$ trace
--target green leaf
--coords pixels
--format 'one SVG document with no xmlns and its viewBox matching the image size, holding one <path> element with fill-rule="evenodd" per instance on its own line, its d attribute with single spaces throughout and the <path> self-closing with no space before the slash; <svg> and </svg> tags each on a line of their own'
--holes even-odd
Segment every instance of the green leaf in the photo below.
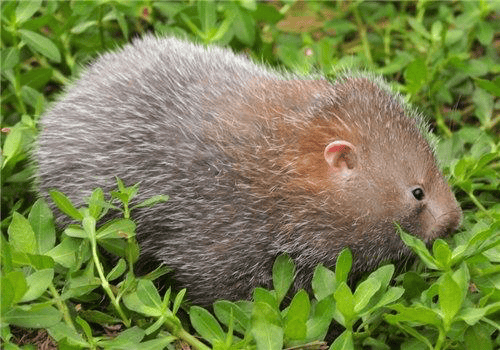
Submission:
<svg viewBox="0 0 500 350">
<path fill-rule="evenodd" d="M 234 35 L 232 30 L 231 30 L 235 17 L 233 14 L 228 14 L 228 11 L 225 12 L 225 17 L 222 23 L 218 27 L 216 31 L 212 34 L 209 40 L 211 42 L 218 42 L 222 44 L 228 43 Z"/>
<path fill-rule="evenodd" d="M 188 7 L 187 3 L 167 2 L 155 2 L 153 3 L 152 4 L 153 8 L 157 9 L 157 10 L 168 18 L 172 18 L 176 16 L 178 13 L 182 11 Z"/>
<path fill-rule="evenodd" d="M 186 293 L 187 292 L 186 287 L 178 292 L 173 303 L 172 309 L 172 313 L 175 315 L 179 309 Z M 165 297 L 164 299 L 164 304 L 165 302 Z"/>
<path fill-rule="evenodd" d="M 134 350 L 149 350 L 168 349 L 167 345 L 168 345 L 178 340 L 178 338 L 174 336 L 162 336 L 161 338 L 149 340 L 141 343 L 134 346 Z"/>
<path fill-rule="evenodd" d="M 127 329 L 120 333 L 116 337 L 111 340 L 107 340 L 99 341 L 98 344 L 101 347 L 105 349 L 136 349 L 141 341 L 146 335 L 144 330 L 136 326 Z"/>
<path fill-rule="evenodd" d="M 123 35 L 124 36 L 126 41 L 130 40 L 129 39 L 129 31 L 128 24 L 125 18 L 125 15 L 115 7 L 113 5 L 113 13 L 116 17 L 116 19 L 119 25 Z"/>
<path fill-rule="evenodd" d="M 87 238 L 91 239 L 92 241 L 95 240 L 96 234 L 95 227 L 96 229 L 96 220 L 91 216 L 86 215 L 83 219 L 82 222 L 82 226 L 84 230 L 87 235 Z"/>
<path fill-rule="evenodd" d="M 233 17 L 232 25 L 235 34 L 238 39 L 248 47 L 253 47 L 255 40 L 256 32 L 255 28 L 256 28 L 255 22 L 253 18 L 248 11 L 240 7 L 234 2 L 231 10 Z"/>
<path fill-rule="evenodd" d="M 212 344 L 213 344 L 217 341 L 223 342 L 225 339 L 225 335 L 220 325 L 217 321 L 214 316 L 210 314 L 207 310 L 197 306 L 191 306 L 189 314 L 191 323 L 193 327 L 203 338 L 207 340 Z"/>
<path fill-rule="evenodd" d="M 90 348 L 90 346 L 77 331 L 69 326 L 64 322 L 60 322 L 52 326 L 47 327 L 48 332 L 55 341 L 59 343 L 65 338 L 70 345 L 86 348 Z"/>
<path fill-rule="evenodd" d="M 162 301 L 159 294 L 152 281 L 143 279 L 139 279 L 137 289 L 132 293 L 124 295 L 123 299 L 125 306 L 129 309 L 143 314 L 149 316 L 160 317 L 162 314 Z"/>
<path fill-rule="evenodd" d="M 13 262 L 13 253 L 10 245 L 6 238 L 5 238 L 3 234 L 0 233 L 0 257 L 1 261 L 2 273 L 6 273 L 12 271 L 14 267 Z M 2 305 L 1 303 L 0 306 Z"/>
<path fill-rule="evenodd" d="M 465 322 L 469 325 L 473 325 L 480 321 L 486 314 L 488 309 L 484 308 L 473 308 L 469 307 L 461 311 L 457 317 Z"/>
<path fill-rule="evenodd" d="M 400 304 L 395 304 L 386 307 L 395 310 L 399 313 L 395 315 L 384 314 L 384 318 L 393 325 L 399 322 L 414 322 L 419 324 L 428 325 L 432 325 L 437 327 L 441 325 L 441 321 L 437 313 L 433 310 L 429 308 L 422 306 L 405 307 L 404 305 Z"/>
<path fill-rule="evenodd" d="M 121 258 L 115 266 L 109 273 L 106 277 L 106 278 L 108 281 L 112 281 L 118 278 L 119 277 L 126 271 L 127 267 L 126 261 L 122 258 Z"/>
<path fill-rule="evenodd" d="M 375 271 L 370 274 L 368 278 L 378 280 L 384 289 L 388 287 L 394 273 L 394 265 L 390 264 L 379 267 L 376 271 Z"/>
<path fill-rule="evenodd" d="M 57 63 L 61 62 L 61 56 L 59 50 L 55 44 L 51 40 L 46 37 L 34 32 L 25 29 L 21 29 L 18 31 L 21 36 L 21 38 L 30 48 L 30 49 L 43 55 L 53 61 Z"/>
<path fill-rule="evenodd" d="M 350 33 L 358 31 L 358 27 L 350 21 L 349 20 L 337 18 L 338 19 L 333 19 L 326 22 L 325 23 L 325 28 L 332 29 L 330 30 L 335 30 L 336 35 L 340 36 L 344 36 Z"/>
<path fill-rule="evenodd" d="M 216 26 L 216 7 L 214 1 L 201 1 L 197 2 L 197 9 L 198 15 L 200 19 L 202 31 L 206 33 L 208 32 Z"/>
<path fill-rule="evenodd" d="M 302 340 L 306 337 L 307 329 L 306 322 L 309 316 L 310 309 L 311 307 L 308 294 L 304 290 L 300 290 L 294 297 L 291 302 L 286 315 L 284 325 L 284 332 L 285 338 L 292 340 Z"/>
<path fill-rule="evenodd" d="M 494 346 L 492 340 L 492 335 L 488 328 L 488 325 L 482 324 L 477 324 L 472 327 L 468 327 L 465 332 L 464 339 L 464 344 L 466 349 L 471 350 L 493 350 Z"/>
<path fill-rule="evenodd" d="M 134 222 L 128 219 L 117 219 L 108 223 L 102 227 L 98 230 L 96 235 L 98 240 L 108 239 L 123 238 L 129 238 L 135 236 L 135 230 L 136 226 Z"/>
<path fill-rule="evenodd" d="M 496 82 L 494 81 L 487 80 L 478 78 L 473 79 L 479 87 L 487 91 L 497 97 L 500 97 L 500 83 L 499 85 L 500 80 L 496 78 Z"/>
<path fill-rule="evenodd" d="M 49 305 L 32 304 L 30 307 L 15 307 L 8 311 L 3 315 L 3 319 L 10 324 L 25 328 L 47 328 L 56 324 L 61 320 L 62 316 L 59 310 Z"/>
<path fill-rule="evenodd" d="M 373 310 L 380 308 L 396 301 L 404 294 L 405 290 L 404 288 L 398 287 L 390 287 L 387 291 L 377 303 L 373 308 Z"/>
<path fill-rule="evenodd" d="M 43 269 L 45 270 L 36 271 L 26 278 L 26 281 L 28 289 L 20 301 L 23 302 L 33 301 L 43 295 L 51 283 L 54 277 L 54 269 Z"/>
<path fill-rule="evenodd" d="M 454 318 L 460 309 L 462 304 L 462 292 L 458 284 L 454 280 L 449 273 L 445 273 L 442 277 L 439 286 L 439 302 L 441 310 L 443 314 L 445 325 L 451 325 Z"/>
<path fill-rule="evenodd" d="M 9 243 L 12 248 L 17 251 L 27 253 L 36 254 L 38 250 L 35 234 L 29 222 L 25 217 L 15 211 L 13 214 L 12 221 L 8 227 Z"/>
<path fill-rule="evenodd" d="M 22 143 L 22 138 L 23 132 L 18 128 L 12 128 L 5 139 L 4 144 L 2 149 L 2 153 L 3 159 L 2 168 L 13 158 L 20 152 Z"/>
<path fill-rule="evenodd" d="M 353 340 L 352 331 L 346 330 L 341 334 L 341 335 L 337 337 L 330 347 L 329 350 L 354 350 L 354 344 Z"/>
<path fill-rule="evenodd" d="M 462 302 L 466 297 L 466 295 L 469 287 L 470 281 L 470 275 L 469 270 L 466 263 L 464 261 L 460 266 L 460 268 L 455 271 L 452 276 L 454 280 L 458 285 L 461 291 L 461 296 Z"/>
<path fill-rule="evenodd" d="M 337 285 L 342 282 L 347 282 L 348 275 L 351 269 L 352 265 L 352 253 L 348 248 L 344 248 L 341 252 L 337 258 L 335 269 L 335 273 Z"/>
<path fill-rule="evenodd" d="M 160 203 L 168 201 L 169 197 L 168 195 L 156 195 L 132 207 L 131 209 L 134 209 L 144 207 L 149 207 L 154 205 Z"/>
<path fill-rule="evenodd" d="M 30 224 L 35 234 L 38 249 L 38 253 L 43 254 L 53 248 L 56 240 L 55 229 L 52 211 L 50 209 L 44 199 L 38 199 L 33 205 L 33 206 L 28 217 Z"/>
<path fill-rule="evenodd" d="M 47 84 L 53 76 L 54 70 L 51 68 L 35 68 L 30 70 L 21 76 L 21 85 L 27 85 L 39 91 L 43 89 Z"/>
<path fill-rule="evenodd" d="M 27 283 L 24 274 L 20 271 L 11 271 L 11 272 L 4 274 L 1 279 L 2 283 L 1 287 L 2 295 L 5 293 L 8 304 L 13 304 L 18 302 L 23 296 L 26 292 L 27 288 Z M 2 304 L 2 308 L 5 306 Z"/>
<path fill-rule="evenodd" d="M 103 324 L 112 324 L 121 323 L 122 321 L 120 318 L 112 316 L 103 312 L 96 310 L 86 310 L 82 311 L 79 311 L 79 315 L 81 315 L 86 321 L 94 323 Z"/>
<path fill-rule="evenodd" d="M 290 287 L 293 282 L 295 271 L 295 267 L 293 262 L 291 258 L 287 255 L 279 255 L 275 261 L 272 272 L 273 280 L 273 285 L 276 292 L 276 298 L 279 304 L 287 293 Z"/>
<path fill-rule="evenodd" d="M 344 318 L 343 323 L 342 320 L 338 320 L 341 324 L 348 329 L 350 329 L 352 325 L 351 323 L 353 318 L 355 317 L 354 307 L 355 305 L 354 297 L 350 289 L 345 282 L 341 282 L 334 293 L 334 297 L 336 302 L 337 308 Z"/>
<path fill-rule="evenodd" d="M 259 22 L 263 22 L 271 24 L 275 24 L 281 20 L 283 16 L 275 7 L 269 4 L 261 2 L 257 2 L 257 10 L 253 14 L 254 19 Z"/>
<path fill-rule="evenodd" d="M 494 32 L 495 32 L 492 26 L 492 23 L 490 23 L 486 21 L 482 21 L 478 23 L 478 28 L 476 37 L 482 45 L 487 47 L 488 46 L 492 44 L 492 41 L 494 37 Z"/>
<path fill-rule="evenodd" d="M 42 0 L 29 0 L 25 1 L 19 1 L 15 12 L 17 24 L 21 24 L 28 20 L 38 11 L 42 4 Z"/>
<path fill-rule="evenodd" d="M 494 100 L 493 96 L 481 88 L 475 89 L 472 98 L 473 103 L 474 101 L 475 111 L 475 115 L 480 121 L 483 126 L 490 127 L 490 121 L 492 117 L 494 106 Z"/>
<path fill-rule="evenodd" d="M 139 279 L 137 289 L 137 291 L 140 295 L 141 299 L 146 306 L 161 308 L 162 304 L 161 298 L 157 290 L 152 281 L 143 279 Z"/>
<path fill-rule="evenodd" d="M 75 26 L 71 28 L 70 33 L 75 34 L 80 34 L 84 32 L 91 27 L 99 25 L 97 24 L 99 23 L 95 20 L 90 20 L 92 21 L 84 21 L 75 25 Z"/>
<path fill-rule="evenodd" d="M 334 293 L 336 286 L 336 280 L 335 275 L 332 271 L 320 264 L 316 268 L 312 280 L 312 288 L 314 292 L 315 298 L 319 301 Z"/>
<path fill-rule="evenodd" d="M 64 299 L 85 295 L 91 292 L 100 286 L 101 282 L 98 278 L 94 276 L 94 263 L 88 263 L 84 271 L 79 271 L 71 276 L 68 280 L 66 285 L 64 291 L 61 296 Z"/>
<path fill-rule="evenodd" d="M 417 33 L 423 37 L 430 40 L 431 38 L 431 36 L 426 29 L 422 23 L 415 18 L 408 18 L 408 22 L 410 25 L 414 30 Z"/>
<path fill-rule="evenodd" d="M 307 335 L 306 337 L 308 342 L 316 340 L 323 340 L 327 332 L 334 315 L 335 309 L 335 302 L 333 294 L 329 296 L 324 298 L 312 307 L 312 313 L 311 317 L 307 321 Z"/>
<path fill-rule="evenodd" d="M 117 184 L 119 191 L 112 191 L 111 194 L 112 198 L 116 198 L 120 200 L 124 205 L 126 204 L 128 205 L 131 200 L 135 197 L 138 191 L 139 185 L 138 183 L 132 186 L 126 187 L 122 180 L 120 178 L 116 177 Z"/>
<path fill-rule="evenodd" d="M 69 268 L 75 266 L 76 262 L 76 257 L 79 251 L 82 244 L 82 241 L 79 239 L 69 237 L 65 237 L 60 244 L 55 247 L 45 254 L 49 256 L 56 262 L 64 267 Z"/>
<path fill-rule="evenodd" d="M 227 326 L 231 323 L 231 316 L 233 319 L 233 325 L 235 330 L 241 334 L 245 334 L 250 325 L 250 318 L 239 306 L 232 302 L 223 300 L 215 302 L 213 306 L 215 315 L 216 315 L 220 322 Z"/>
<path fill-rule="evenodd" d="M 437 239 L 433 244 L 433 254 L 435 258 L 441 265 L 443 268 L 448 269 L 450 264 L 451 258 L 451 251 L 448 245 L 445 241 L 441 239 Z"/>
<path fill-rule="evenodd" d="M 138 261 L 140 253 L 140 249 L 136 239 L 132 237 L 132 238 L 128 239 L 125 246 L 125 253 L 128 258 L 132 264 Z M 105 241 L 100 241 L 102 246 L 102 242 L 104 242 Z M 105 240 L 108 241 L 112 241 L 110 240 Z"/>
<path fill-rule="evenodd" d="M 85 230 L 82 229 L 81 226 L 77 225 L 71 224 L 64 230 L 64 234 L 69 237 L 80 238 L 88 238 L 88 235 Z"/>
<path fill-rule="evenodd" d="M 1 67 L 0 67 L 2 72 L 12 69 L 19 63 L 20 54 L 18 49 L 14 47 L 3 49 L 2 47 L 1 56 Z"/>
<path fill-rule="evenodd" d="M 35 108 L 39 107 L 43 107 L 45 100 L 43 94 L 29 86 L 22 86 L 21 91 L 21 96 L 23 100 L 26 104 Z"/>
<path fill-rule="evenodd" d="M 64 213 L 74 219 L 78 221 L 82 221 L 83 217 L 81 213 L 77 210 L 67 196 L 60 192 L 53 190 L 49 192 L 52 199 L 58 208 Z"/>
<path fill-rule="evenodd" d="M 440 42 L 442 40 L 443 26 L 442 22 L 440 21 L 436 21 L 432 23 L 431 32 L 431 36 L 432 40 L 436 42 Z"/>
<path fill-rule="evenodd" d="M 14 305 L 16 297 L 15 287 L 11 283 L 9 278 L 5 276 L 1 276 L 0 285 L 0 315 L 5 313 L 8 309 L 9 311 L 13 304 Z M 26 283 L 23 279 L 24 285 L 24 289 L 22 294 L 24 294 L 26 287 Z M 24 277 L 21 272 L 21 276 Z"/>
<path fill-rule="evenodd" d="M 467 244 L 467 248 L 471 248 L 476 249 L 492 235 L 492 231 L 490 227 L 478 227 L 477 230 L 472 237 L 468 240 Z"/>
<path fill-rule="evenodd" d="M 44 255 L 32 254 L 20 252 L 12 252 L 12 262 L 17 266 L 30 266 L 37 270 L 40 270 L 49 268 L 49 269 L 54 267 L 54 260 L 50 256 Z"/>
<path fill-rule="evenodd" d="M 427 67 L 425 61 L 421 58 L 417 58 L 408 65 L 404 73 L 404 75 L 408 92 L 413 95 L 417 93 L 424 85 L 427 81 Z"/>
<path fill-rule="evenodd" d="M 87 338 L 88 339 L 92 339 L 93 335 L 92 334 L 92 330 L 90 326 L 87 321 L 86 321 L 79 316 L 76 316 L 75 320 L 78 325 L 80 325 L 81 329 L 83 329 L 84 332 Z"/>
<path fill-rule="evenodd" d="M 251 333 L 257 345 L 257 349 L 275 350 L 281 350 L 283 346 L 283 329 L 277 325 L 261 321 L 252 325 Z"/>
<path fill-rule="evenodd" d="M 371 299 L 379 290 L 381 286 L 381 282 L 373 278 L 368 278 L 368 279 L 359 284 L 355 291 L 354 296 L 354 303 L 355 305 L 354 309 L 355 313 L 359 312 L 366 306 L 367 306 Z"/>
<path fill-rule="evenodd" d="M 261 322 L 273 324 L 281 327 L 282 323 L 282 318 L 278 308 L 274 308 L 268 304 L 264 302 L 254 302 L 253 305 L 251 319 L 253 323 L 257 322 Z"/>
<path fill-rule="evenodd" d="M 399 224 L 395 224 L 396 228 L 400 235 L 403 242 L 411 248 L 420 258 L 424 264 L 428 267 L 432 269 L 439 270 L 434 259 L 427 249 L 424 243 L 419 239 L 403 231 Z"/>
<path fill-rule="evenodd" d="M 137 246 L 137 243 L 135 242 L 126 241 L 122 239 L 108 239 L 104 240 L 99 240 L 99 246 L 103 248 L 110 253 L 120 257 L 127 257 L 127 251 L 129 248 L 129 244 L 133 244 Z"/>
<path fill-rule="evenodd" d="M 89 212 L 91 216 L 98 220 L 103 210 L 104 209 L 102 204 L 104 201 L 104 194 L 102 189 L 101 188 L 98 188 L 94 189 L 88 203 L 89 205 Z"/>
<path fill-rule="evenodd" d="M 263 288 L 259 287 L 258 287 L 254 289 L 253 294 L 253 300 L 256 302 L 262 302 L 267 304 L 272 308 L 278 310 L 279 308 L 279 304 L 273 291 L 269 291 Z"/>
</svg>

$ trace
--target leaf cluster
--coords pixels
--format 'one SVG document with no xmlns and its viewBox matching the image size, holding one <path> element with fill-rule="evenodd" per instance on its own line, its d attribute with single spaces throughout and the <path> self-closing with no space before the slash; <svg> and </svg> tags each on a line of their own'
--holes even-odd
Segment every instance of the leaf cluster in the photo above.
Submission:
<svg viewBox="0 0 500 350">
<path fill-rule="evenodd" d="M 408 272 L 396 277 L 394 265 L 384 265 L 368 275 L 353 288 L 347 283 L 352 264 L 352 254 L 346 249 L 340 253 L 333 271 L 321 265 L 316 266 L 311 285 L 312 295 L 302 289 L 290 294 L 295 274 L 294 262 L 285 254 L 277 258 L 272 270 L 273 289 L 255 288 L 251 301 L 215 301 L 212 313 L 203 308 L 182 303 L 186 290 L 182 290 L 174 297 L 170 288 L 162 296 L 153 281 L 170 270 L 162 267 L 141 278 L 134 275 L 134 265 L 139 255 L 139 248 L 135 240 L 135 224 L 129 217 L 132 210 L 167 200 L 166 196 L 156 196 L 130 208 L 129 204 L 138 191 L 138 185 L 127 187 L 118 179 L 118 190 L 111 193 L 107 201 L 101 189 L 94 190 L 86 205 L 77 209 L 64 194 L 54 191 L 50 195 L 58 209 L 79 223 L 67 226 L 60 237 L 56 235 L 52 212 L 43 199 L 36 201 L 27 218 L 15 212 L 8 228 L 8 241 L 2 234 L 1 319 L 1 335 L 7 349 L 13 349 L 11 327 L 44 328 L 62 348 L 149 349 L 170 348 L 175 341 L 183 341 L 198 349 L 242 349 L 281 349 L 285 347 L 327 348 L 325 340 L 332 326 L 341 331 L 328 349 L 354 349 L 366 346 L 376 349 L 389 349 L 391 344 L 418 349 L 492 349 L 500 344 L 500 289 L 498 285 L 500 278 L 500 223 L 489 225 L 479 224 L 468 235 L 462 234 L 452 246 L 440 239 L 436 240 L 430 252 L 423 242 L 399 229 L 403 241 L 416 252 L 426 268 L 425 273 Z M 92 324 L 105 328 L 117 324 L 119 332 L 110 339 Z M 107 220 L 101 225 L 96 224 L 110 212 L 119 211 L 122 217 Z M 101 255 L 101 248 L 118 257 L 111 263 Z M 177 314 L 182 306 L 187 311 L 189 323 Z"/>
<path fill-rule="evenodd" d="M 494 0 L 441 2 L 300 1 L 258 2 L 253 0 L 215 1 L 1 1 L 1 195 L 1 337 L 4 348 L 14 348 L 11 327 L 44 328 L 61 348 L 157 349 L 173 347 L 179 340 L 195 348 L 239 349 L 296 347 L 319 348 L 488 349 L 499 348 L 500 300 L 499 235 L 500 227 L 500 111 L 499 2 Z M 366 69 L 385 76 L 393 87 L 422 109 L 441 138 L 436 153 L 465 213 L 461 231 L 450 239 L 436 241 L 430 250 L 415 238 L 401 233 L 403 239 L 421 259 L 410 271 L 397 275 L 391 265 L 382 266 L 354 286 L 347 283 L 351 260 L 348 251 L 341 254 L 334 272 L 320 265 L 316 268 L 310 292 L 290 290 L 294 274 L 293 262 L 286 256 L 277 258 L 273 271 L 273 290 L 255 289 L 252 301 L 217 301 L 209 311 L 183 302 L 184 292 L 164 291 L 152 282 L 169 271 L 163 267 L 139 278 L 133 273 L 139 250 L 129 204 L 139 187 L 126 187 L 118 180 L 118 188 L 107 200 L 101 190 L 95 190 L 84 208 L 77 208 L 60 192 L 50 194 L 57 207 L 77 223 L 56 234 L 51 211 L 43 200 L 35 201 L 32 189 L 34 168 L 28 157 L 39 130 L 39 118 L 53 100 L 99 52 L 111 50 L 149 32 L 177 36 L 207 44 L 228 46 L 257 60 L 303 73 L 321 72 L 330 78 L 347 69 Z M 152 205 L 167 198 L 157 195 L 141 205 Z M 100 253 L 103 249 L 117 259 L 110 261 Z M 111 213 L 120 213 L 120 219 L 106 220 Z M 340 335 L 333 341 L 328 338 L 328 332 Z"/>
</svg>

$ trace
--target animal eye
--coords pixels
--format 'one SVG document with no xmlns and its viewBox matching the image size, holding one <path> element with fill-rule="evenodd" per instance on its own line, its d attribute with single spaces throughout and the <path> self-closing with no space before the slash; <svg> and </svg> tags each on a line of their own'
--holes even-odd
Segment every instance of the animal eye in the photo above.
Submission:
<svg viewBox="0 0 500 350">
<path fill-rule="evenodd" d="M 415 199 L 419 200 L 419 201 L 424 199 L 424 192 L 422 188 L 418 187 L 414 189 L 413 188 L 412 193 Z"/>
</svg>

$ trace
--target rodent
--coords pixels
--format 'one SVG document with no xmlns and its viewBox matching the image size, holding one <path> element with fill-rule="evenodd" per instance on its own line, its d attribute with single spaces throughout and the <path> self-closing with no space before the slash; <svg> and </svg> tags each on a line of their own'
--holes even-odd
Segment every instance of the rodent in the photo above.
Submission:
<svg viewBox="0 0 500 350">
<path fill-rule="evenodd" d="M 420 115 L 409 108 L 400 96 L 391 92 L 381 79 L 357 74 L 345 74 L 331 82 L 322 77 L 294 75 L 259 65 L 226 49 L 197 45 L 178 39 L 147 36 L 114 53 L 106 53 L 94 62 L 41 119 L 42 128 L 35 153 L 40 193 L 45 195 L 49 189 L 59 189 L 78 204 L 97 186 L 109 191 L 115 188 L 117 175 L 128 185 L 140 182 L 138 201 L 159 194 L 169 194 L 168 202 L 133 212 L 143 261 L 157 261 L 173 268 L 179 284 L 188 288 L 188 296 L 197 304 L 208 304 L 219 298 L 234 300 L 248 298 L 254 286 L 270 286 L 272 265 L 277 255 L 287 252 L 297 264 L 296 287 L 309 285 L 314 267 L 320 263 L 332 267 L 339 252 L 346 246 L 353 251 L 355 272 L 374 269 L 380 262 L 410 255 L 392 225 L 396 220 L 409 232 L 429 242 L 454 231 L 460 223 L 461 211 L 438 167 L 428 137 L 428 127 Z"/>
</svg>

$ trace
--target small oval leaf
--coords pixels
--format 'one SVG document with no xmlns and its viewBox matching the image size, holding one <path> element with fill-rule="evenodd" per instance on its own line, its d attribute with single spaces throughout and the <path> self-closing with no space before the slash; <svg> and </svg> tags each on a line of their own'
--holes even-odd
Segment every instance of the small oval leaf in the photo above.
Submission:
<svg viewBox="0 0 500 350">
<path fill-rule="evenodd" d="M 55 44 L 49 39 L 37 33 L 27 30 L 21 29 L 18 31 L 21 36 L 22 40 L 33 50 L 43 55 L 53 61 L 57 63 L 61 62 L 61 56 L 59 50 Z"/>
</svg>

